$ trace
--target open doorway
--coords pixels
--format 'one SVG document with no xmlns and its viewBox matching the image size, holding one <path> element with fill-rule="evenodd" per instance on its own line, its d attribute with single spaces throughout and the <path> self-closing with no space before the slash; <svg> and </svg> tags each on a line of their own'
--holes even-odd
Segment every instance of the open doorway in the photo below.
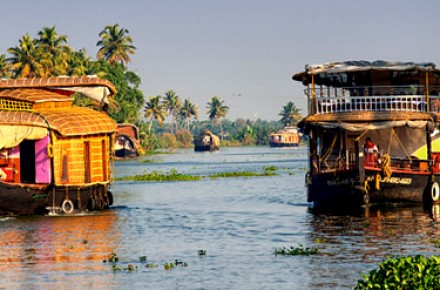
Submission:
<svg viewBox="0 0 440 290">
<path fill-rule="evenodd" d="M 35 174 L 36 176 L 35 167 L 35 141 L 31 140 L 25 140 L 20 143 L 20 175 L 22 183 L 35 183 Z"/>
</svg>

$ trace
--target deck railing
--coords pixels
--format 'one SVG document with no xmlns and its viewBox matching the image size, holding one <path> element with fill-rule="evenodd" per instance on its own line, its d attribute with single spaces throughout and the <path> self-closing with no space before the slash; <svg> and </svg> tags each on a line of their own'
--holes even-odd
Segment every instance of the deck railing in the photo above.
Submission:
<svg viewBox="0 0 440 290">
<path fill-rule="evenodd" d="M 440 104 L 439 87 L 434 87 L 430 88 L 430 92 L 427 97 L 425 87 L 389 87 L 372 87 L 328 88 L 320 88 L 315 90 L 314 95 L 310 89 L 306 90 L 309 106 L 309 112 L 317 114 L 342 113 L 346 112 L 367 111 L 393 111 L 416 112 L 433 112 L 440 113 Z"/>
</svg>

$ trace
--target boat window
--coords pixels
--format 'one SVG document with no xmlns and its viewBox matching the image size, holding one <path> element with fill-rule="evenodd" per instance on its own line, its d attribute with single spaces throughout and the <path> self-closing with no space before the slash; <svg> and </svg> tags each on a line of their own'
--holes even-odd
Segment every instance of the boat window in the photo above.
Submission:
<svg viewBox="0 0 440 290">
<path fill-rule="evenodd" d="M 83 149 L 84 155 L 84 182 L 86 183 L 90 183 L 91 181 L 91 175 L 90 156 L 90 142 L 86 141 L 88 142 L 84 142 L 84 151 Z"/>
</svg>

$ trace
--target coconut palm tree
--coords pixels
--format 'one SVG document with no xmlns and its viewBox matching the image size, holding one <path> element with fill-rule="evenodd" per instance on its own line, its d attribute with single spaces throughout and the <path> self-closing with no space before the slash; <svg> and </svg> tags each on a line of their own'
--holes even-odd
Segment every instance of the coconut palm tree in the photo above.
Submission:
<svg viewBox="0 0 440 290">
<path fill-rule="evenodd" d="M 223 129 L 221 123 L 221 118 L 225 117 L 229 109 L 229 107 L 223 104 L 225 102 L 217 98 L 219 97 L 213 96 L 209 102 L 208 101 L 206 109 L 207 108 L 208 109 L 207 113 L 210 120 L 215 124 L 219 124 L 221 132 L 221 138 L 223 141 Z"/>
<path fill-rule="evenodd" d="M 80 51 L 74 51 L 70 53 L 67 61 L 68 63 L 67 71 L 67 75 L 74 76 L 78 76 L 87 75 L 89 71 L 90 63 L 90 57 L 88 57 L 85 50 L 83 49 L 78 50 Z"/>
<path fill-rule="evenodd" d="M 124 68 L 125 63 L 131 62 L 130 54 L 135 54 L 136 47 L 132 45 L 133 41 L 131 36 L 128 35 L 129 31 L 127 29 L 119 28 L 119 24 L 105 26 L 104 30 L 101 31 L 99 35 L 102 39 L 95 44 L 100 47 L 97 54 L 97 59 L 103 59 L 107 61 L 111 64 L 116 62 L 120 62 Z"/>
<path fill-rule="evenodd" d="M 36 41 L 27 34 L 19 40 L 19 45 L 15 47 L 8 48 L 7 51 L 12 56 L 5 60 L 11 64 L 12 76 L 14 78 L 23 78 L 38 77 L 42 77 L 46 76 L 41 61 L 39 61 L 37 56 Z"/>
<path fill-rule="evenodd" d="M 9 78 L 10 74 L 10 64 L 7 60 L 6 62 L 6 56 L 5 54 L 1 54 L 0 57 L 0 78 Z"/>
<path fill-rule="evenodd" d="M 164 109 L 167 110 L 168 114 L 172 116 L 171 130 L 170 130 L 173 135 L 175 131 L 178 131 L 177 130 L 177 116 L 182 106 L 182 102 L 179 96 L 172 90 L 169 90 L 165 92 L 165 96 L 163 102 Z"/>
<path fill-rule="evenodd" d="M 71 52 L 71 48 L 67 44 L 68 39 L 66 35 L 58 35 L 55 26 L 52 27 L 45 27 L 40 31 L 38 33 L 39 38 L 36 43 L 37 47 L 37 53 L 40 59 L 45 59 L 44 65 L 47 75 L 66 75 L 69 65 L 68 60 Z"/>
<path fill-rule="evenodd" d="M 167 115 L 167 113 L 163 108 L 163 106 L 160 100 L 161 96 L 157 95 L 155 96 L 151 96 L 149 97 L 149 101 L 146 102 L 145 111 L 145 117 L 150 120 L 148 131 L 150 135 L 153 121 L 157 120 L 160 126 L 162 126 L 164 120 Z"/>
<path fill-rule="evenodd" d="M 282 117 L 280 121 L 285 127 L 290 126 L 295 126 L 298 121 L 298 120 L 302 118 L 300 111 L 302 109 L 298 109 L 293 102 L 289 101 L 283 108 L 283 110 L 278 114 Z"/>
<path fill-rule="evenodd" d="M 198 118 L 198 107 L 196 104 L 190 103 L 192 102 L 188 99 L 185 99 L 179 113 L 179 117 L 180 115 L 185 122 L 186 120 L 188 132 L 189 130 L 190 132 L 190 123 L 193 117 L 196 119 Z"/>
</svg>

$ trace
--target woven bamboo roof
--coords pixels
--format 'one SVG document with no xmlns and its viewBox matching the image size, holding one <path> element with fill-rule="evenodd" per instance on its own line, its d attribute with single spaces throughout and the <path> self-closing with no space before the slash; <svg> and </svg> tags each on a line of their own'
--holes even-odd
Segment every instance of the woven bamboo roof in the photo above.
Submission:
<svg viewBox="0 0 440 290">
<path fill-rule="evenodd" d="M 107 87 L 110 91 L 113 96 L 116 92 L 116 89 L 110 81 L 93 76 L 75 76 L 71 77 L 63 76 L 58 77 L 38 78 L 9 79 L 7 80 L 0 80 L 0 89 L 17 88 L 52 88 L 75 87 L 79 87 L 102 86 Z"/>
<path fill-rule="evenodd" d="M 54 108 L 42 109 L 38 112 L 12 111 L 0 111 L 0 125 L 10 125 L 33 126 L 48 128 L 49 127 L 64 136 L 80 136 L 104 133 L 113 133 L 116 129 L 116 123 L 106 114 L 88 108 L 78 107 L 70 107 L 66 108 Z"/>
<path fill-rule="evenodd" d="M 73 100 L 73 98 L 66 95 L 51 91 L 46 89 L 36 88 L 19 88 L 17 89 L 6 89 L 0 90 L 0 98 L 4 98 L 11 99 L 33 103 L 52 101 L 62 101 Z"/>
</svg>

